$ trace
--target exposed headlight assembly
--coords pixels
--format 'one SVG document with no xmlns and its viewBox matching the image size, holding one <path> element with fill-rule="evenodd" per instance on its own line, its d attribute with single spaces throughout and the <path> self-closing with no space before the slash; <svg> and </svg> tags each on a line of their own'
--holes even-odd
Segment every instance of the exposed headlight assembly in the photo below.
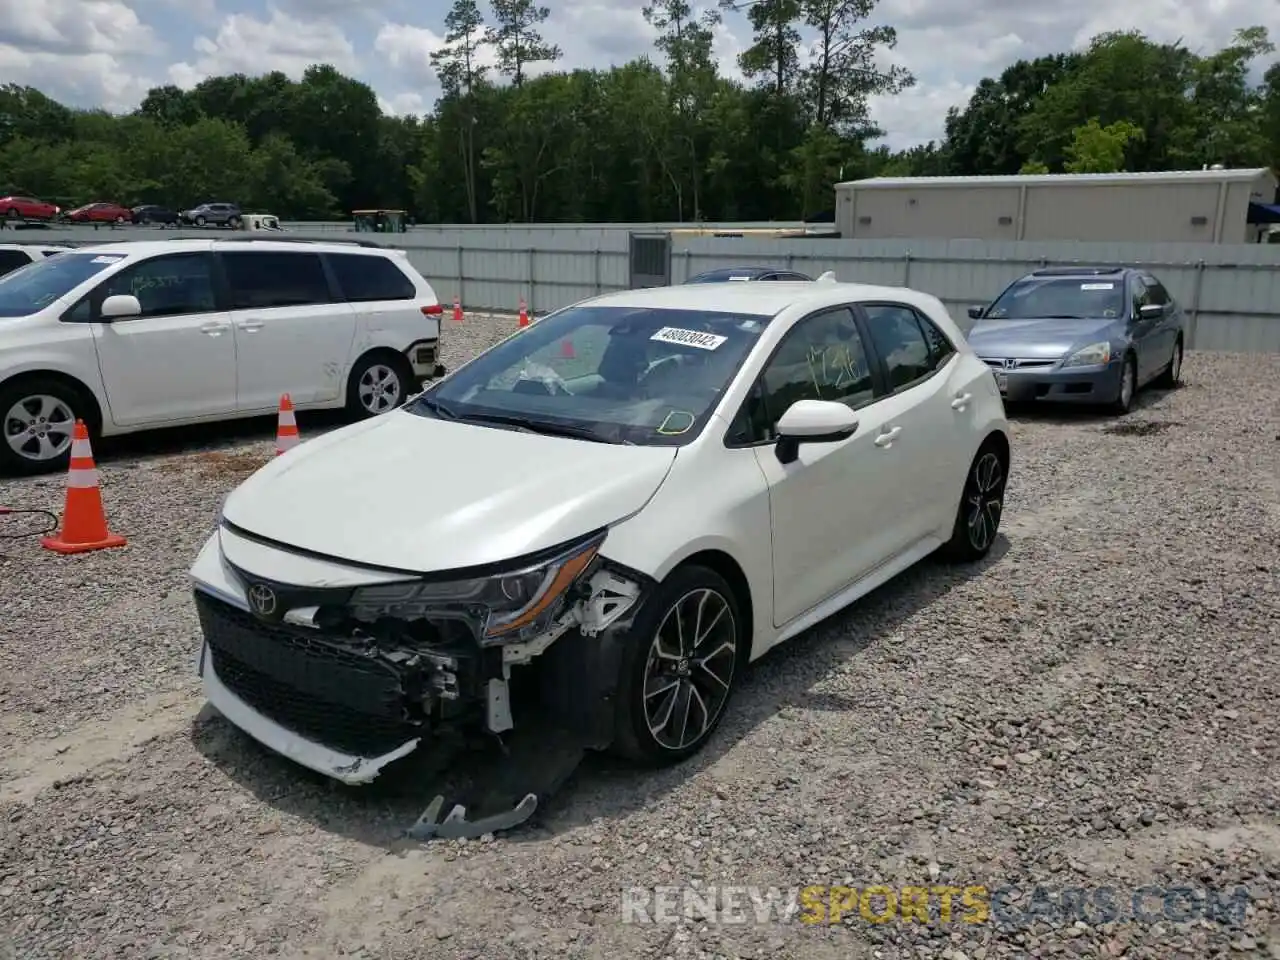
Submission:
<svg viewBox="0 0 1280 960">
<path fill-rule="evenodd" d="M 527 567 L 472 579 L 448 581 L 410 581 L 359 588 L 350 601 L 351 613 L 359 619 L 374 621 L 385 617 L 407 620 L 440 618 L 463 619 L 475 625 L 481 643 L 488 644 L 515 642 L 546 632 L 560 607 L 560 601 L 589 568 L 605 538 L 605 532 L 579 543 L 555 557 Z"/>
<path fill-rule="evenodd" d="M 1111 346 L 1109 342 L 1104 341 L 1091 344 L 1080 349 L 1068 356 L 1064 363 L 1064 367 L 1104 365 L 1111 361 Z"/>
</svg>

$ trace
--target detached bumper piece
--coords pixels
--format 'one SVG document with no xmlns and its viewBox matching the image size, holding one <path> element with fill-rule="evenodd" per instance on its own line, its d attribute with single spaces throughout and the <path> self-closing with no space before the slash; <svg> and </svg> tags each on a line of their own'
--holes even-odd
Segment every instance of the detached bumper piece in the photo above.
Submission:
<svg viewBox="0 0 1280 960">
<path fill-rule="evenodd" d="M 529 820 L 576 770 L 586 752 L 581 739 L 562 729 L 532 727 L 517 731 L 502 744 L 500 756 L 476 778 L 476 796 L 447 799 L 442 795 L 437 795 L 418 820 L 407 832 L 411 839 L 425 841 L 436 837 L 448 839 L 471 839 L 502 830 L 509 830 Z M 476 811 L 473 819 L 468 819 L 468 809 Z M 441 820 L 440 815 L 447 808 L 449 813 Z"/>
</svg>

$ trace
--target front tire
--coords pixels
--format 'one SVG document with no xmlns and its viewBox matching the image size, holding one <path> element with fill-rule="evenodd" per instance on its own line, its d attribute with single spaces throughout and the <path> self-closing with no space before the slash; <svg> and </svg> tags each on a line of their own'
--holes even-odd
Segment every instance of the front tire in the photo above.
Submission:
<svg viewBox="0 0 1280 960">
<path fill-rule="evenodd" d="M 1137 375 L 1136 362 L 1132 356 L 1127 356 L 1122 369 L 1118 396 L 1111 406 L 1111 412 L 1117 415 L 1124 415 L 1130 412 L 1137 390 Z"/>
<path fill-rule="evenodd" d="M 55 380 L 29 379 L 0 389 L 0 472 L 27 476 L 66 470 L 69 465 L 75 419 L 89 421 L 84 400 L 75 390 Z"/>
<path fill-rule="evenodd" d="M 1009 464 L 997 445 L 988 441 L 979 449 L 967 473 L 950 540 L 943 547 L 943 558 L 956 562 L 974 562 L 983 558 L 988 554 L 995 541 L 1002 515 Z"/>
<path fill-rule="evenodd" d="M 706 567 L 690 566 L 679 569 L 658 586 L 639 612 L 626 637 L 619 681 L 617 721 L 612 751 L 632 761 L 655 766 L 675 764 L 702 750 L 720 724 L 737 683 L 745 647 L 744 622 L 736 596 L 724 578 Z"/>
<path fill-rule="evenodd" d="M 357 419 L 365 419 L 388 412 L 401 406 L 409 396 L 413 375 L 412 368 L 404 357 L 388 353 L 375 353 L 359 360 L 349 379 L 346 408 L 349 415 Z"/>
<path fill-rule="evenodd" d="M 1169 365 L 1156 381 L 1156 387 L 1163 389 L 1174 389 L 1180 381 L 1180 377 L 1183 359 L 1183 343 L 1180 337 L 1176 340 Z"/>
<path fill-rule="evenodd" d="M 196 217 L 194 222 L 195 226 L 203 228 L 206 224 L 206 219 L 202 216 Z"/>
</svg>

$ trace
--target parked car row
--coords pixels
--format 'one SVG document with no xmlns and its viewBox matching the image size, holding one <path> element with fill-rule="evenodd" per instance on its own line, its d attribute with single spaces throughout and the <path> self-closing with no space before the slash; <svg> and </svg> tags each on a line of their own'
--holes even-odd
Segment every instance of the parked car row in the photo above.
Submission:
<svg viewBox="0 0 1280 960">
<path fill-rule="evenodd" d="M 1179 382 L 1186 336 L 1184 311 L 1163 285 L 1150 271 L 1119 265 L 1089 267 L 1057 267 L 1041 269 L 1012 282 L 991 304 L 969 307 L 968 314 L 975 323 L 966 336 L 978 354 L 995 371 L 1000 393 L 1011 402 L 1041 401 L 1109 406 L 1116 414 L 1128 412 L 1138 391 L 1151 383 L 1170 388 Z M 687 279 L 686 284 L 718 283 L 730 281 L 811 281 L 804 273 L 765 266 L 716 268 Z"/>
<path fill-rule="evenodd" d="M 63 220 L 74 223 L 137 224 L 157 224 L 165 226 L 187 225 L 200 227 L 209 226 L 223 226 L 239 230 L 244 219 L 240 207 L 235 203 L 211 201 L 180 211 L 160 205 L 150 204 L 128 207 L 112 202 L 95 202 L 65 211 L 55 204 L 30 197 L 14 195 L 0 198 L 0 214 L 7 220 L 25 220 L 44 221 Z"/>
</svg>

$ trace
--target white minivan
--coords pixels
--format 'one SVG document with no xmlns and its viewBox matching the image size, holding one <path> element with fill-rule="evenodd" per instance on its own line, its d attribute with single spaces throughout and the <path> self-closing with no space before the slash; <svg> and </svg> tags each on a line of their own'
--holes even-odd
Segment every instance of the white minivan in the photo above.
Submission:
<svg viewBox="0 0 1280 960">
<path fill-rule="evenodd" d="M 93 434 L 106 436 L 162 427 L 269 414 L 287 392 L 296 408 L 346 408 L 358 418 L 397 408 L 421 384 L 446 372 L 439 362 L 441 304 L 429 283 L 414 268 L 403 251 L 366 243 L 237 238 L 106 243 L 67 251 L 0 277 L 0 472 L 38 473 L 67 468 L 74 420 L 83 419 Z"/>
</svg>

